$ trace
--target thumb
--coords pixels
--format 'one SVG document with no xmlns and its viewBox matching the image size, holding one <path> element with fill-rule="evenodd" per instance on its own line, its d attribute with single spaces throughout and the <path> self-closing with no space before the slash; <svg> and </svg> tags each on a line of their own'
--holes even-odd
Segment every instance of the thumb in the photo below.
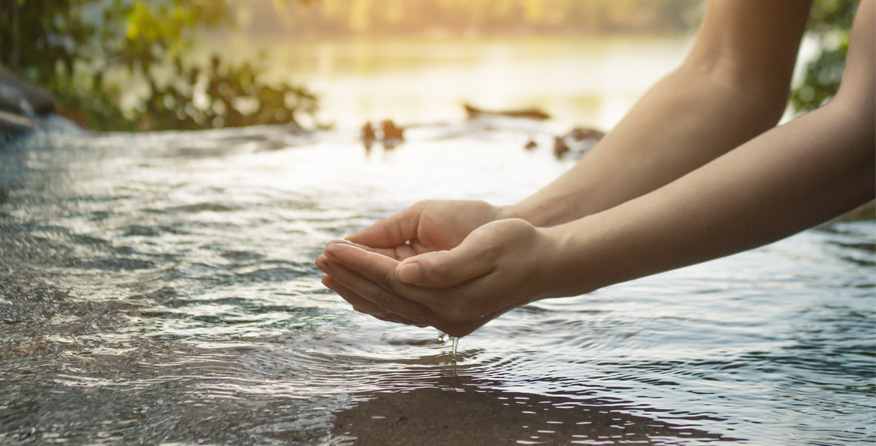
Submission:
<svg viewBox="0 0 876 446">
<path fill-rule="evenodd" d="M 420 212 L 412 208 L 408 208 L 394 215 L 384 218 L 365 228 L 346 237 L 346 240 L 376 248 L 391 248 L 403 244 L 409 240 L 415 239 L 417 235 L 417 229 L 419 222 Z"/>
<path fill-rule="evenodd" d="M 413 285 L 436 288 L 448 288 L 485 275 L 494 270 L 495 264 L 492 253 L 496 250 L 464 243 L 458 247 L 448 251 L 439 251 L 426 253 L 409 258 L 401 262 L 396 269 L 396 275 L 400 282 Z"/>
</svg>

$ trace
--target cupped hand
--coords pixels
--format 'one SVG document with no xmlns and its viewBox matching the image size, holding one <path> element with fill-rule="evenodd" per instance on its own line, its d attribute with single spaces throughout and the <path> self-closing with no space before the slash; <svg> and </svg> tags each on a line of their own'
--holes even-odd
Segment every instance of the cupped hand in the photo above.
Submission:
<svg viewBox="0 0 876 446">
<path fill-rule="evenodd" d="M 346 240 L 373 248 L 376 252 L 398 260 L 403 260 L 412 256 L 429 252 L 452 249 L 457 246 L 475 229 L 485 224 L 508 216 L 505 208 L 497 207 L 483 201 L 467 200 L 429 200 L 419 202 L 396 214 L 378 221 L 366 228 L 349 236 Z"/>
<path fill-rule="evenodd" d="M 432 251 L 400 261 L 369 248 L 344 241 L 330 243 L 315 264 L 325 273 L 322 282 L 352 304 L 355 309 L 384 320 L 421 326 L 432 326 L 452 336 L 464 336 L 510 309 L 547 296 L 552 260 L 556 251 L 556 243 L 546 232 L 518 219 L 504 219 L 485 224 L 470 233 L 458 246 L 446 251 Z"/>
</svg>

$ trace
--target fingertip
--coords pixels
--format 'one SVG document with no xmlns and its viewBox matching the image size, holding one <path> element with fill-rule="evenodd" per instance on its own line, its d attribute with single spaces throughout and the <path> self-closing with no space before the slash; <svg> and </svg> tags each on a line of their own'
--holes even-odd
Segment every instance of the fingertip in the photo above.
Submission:
<svg viewBox="0 0 876 446">
<path fill-rule="evenodd" d="M 322 254 L 318 256 L 314 263 L 315 266 L 321 271 L 328 274 L 332 272 L 331 264 L 327 256 Z"/>
<path fill-rule="evenodd" d="M 342 244 L 330 242 L 326 247 L 324 251 L 325 257 L 326 255 L 327 260 L 332 261 L 338 261 L 337 257 L 340 246 L 346 246 Z"/>
<path fill-rule="evenodd" d="M 334 245 L 340 245 L 338 244 L 345 245 L 350 245 L 353 243 L 349 240 L 345 239 L 333 239 L 335 240 L 331 240 L 327 243 L 326 248 L 327 248 Z"/>
</svg>

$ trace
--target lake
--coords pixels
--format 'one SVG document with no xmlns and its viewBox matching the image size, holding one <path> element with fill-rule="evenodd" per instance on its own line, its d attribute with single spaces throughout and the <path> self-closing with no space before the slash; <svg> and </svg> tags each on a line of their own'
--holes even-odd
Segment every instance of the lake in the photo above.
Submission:
<svg viewBox="0 0 876 446">
<path fill-rule="evenodd" d="M 465 117 L 461 104 L 468 103 L 490 109 L 542 108 L 551 114 L 555 122 L 565 125 L 585 125 L 610 129 L 645 90 L 680 63 L 692 42 L 693 36 L 618 36 L 482 38 L 438 38 L 317 40 L 300 42 L 267 41 L 241 36 L 208 44 L 203 52 L 218 52 L 232 59 L 247 57 L 264 51 L 267 79 L 304 84 L 321 97 L 320 121 L 346 129 L 361 126 L 365 120 L 378 121 L 389 118 L 404 123 L 428 123 L 460 120 Z"/>
</svg>

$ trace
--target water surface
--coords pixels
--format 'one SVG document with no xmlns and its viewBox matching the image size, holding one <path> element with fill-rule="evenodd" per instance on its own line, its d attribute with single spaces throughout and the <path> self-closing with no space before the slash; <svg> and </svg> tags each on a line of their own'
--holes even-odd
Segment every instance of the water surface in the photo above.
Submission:
<svg viewBox="0 0 876 446">
<path fill-rule="evenodd" d="M 473 37 L 423 38 L 371 38 L 324 40 L 265 40 L 244 36 L 208 43 L 204 52 L 220 50 L 224 56 L 243 59 L 264 51 L 266 79 L 301 83 L 320 96 L 319 120 L 347 129 L 358 128 L 366 120 L 378 121 L 389 118 L 406 123 L 427 123 L 460 120 L 465 118 L 461 103 L 469 102 L 481 107 L 496 109 L 539 107 L 549 112 L 557 122 L 567 125 L 585 124 L 605 129 L 614 125 L 641 94 L 682 61 L 692 41 L 690 35 L 646 36 L 524 36 L 499 38 Z"/>
<path fill-rule="evenodd" d="M 551 126 L 521 122 L 457 123 L 408 129 L 409 142 L 389 152 L 377 147 L 367 154 L 352 131 L 300 134 L 278 127 L 187 133 L 104 134 L 43 133 L 0 147 L 0 444 L 641 444 L 678 445 L 711 444 L 873 444 L 875 345 L 874 222 L 844 223 L 815 229 L 748 253 L 604 289 L 585 296 L 536 303 L 507 314 L 460 341 L 458 355 L 450 355 L 451 341 L 434 330 L 396 326 L 361 315 L 320 284 L 321 273 L 311 264 L 326 243 L 423 198 L 477 198 L 505 204 L 526 196 L 572 165 L 550 154 Z M 542 145 L 531 153 L 521 148 L 531 137 Z"/>
</svg>

